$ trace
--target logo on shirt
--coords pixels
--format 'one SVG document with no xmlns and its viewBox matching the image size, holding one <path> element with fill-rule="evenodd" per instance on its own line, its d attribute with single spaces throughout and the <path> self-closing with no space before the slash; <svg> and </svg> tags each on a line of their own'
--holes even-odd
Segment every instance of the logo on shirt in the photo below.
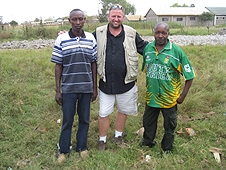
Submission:
<svg viewBox="0 0 226 170">
<path fill-rule="evenodd" d="M 184 68 L 186 72 L 191 72 L 191 68 L 190 68 L 189 64 L 185 64 L 187 65 L 184 65 Z"/>
<path fill-rule="evenodd" d="M 150 56 L 146 56 L 146 61 L 150 61 L 151 60 Z"/>
<path fill-rule="evenodd" d="M 167 64 L 168 64 L 170 56 L 168 56 L 164 59 L 164 63 Z"/>
<path fill-rule="evenodd" d="M 146 64 L 146 75 L 149 79 L 150 78 L 156 79 L 163 80 L 171 81 L 170 74 L 170 67 L 164 66 L 166 65 L 158 64 L 150 63 L 152 64 Z"/>
</svg>

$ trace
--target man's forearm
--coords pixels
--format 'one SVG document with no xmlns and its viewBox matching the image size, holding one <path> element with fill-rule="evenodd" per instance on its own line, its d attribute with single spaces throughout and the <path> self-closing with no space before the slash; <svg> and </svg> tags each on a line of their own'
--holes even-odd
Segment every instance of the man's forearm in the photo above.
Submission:
<svg viewBox="0 0 226 170">
<path fill-rule="evenodd" d="M 55 78 L 56 88 L 56 92 L 60 92 L 61 83 L 62 71 L 62 65 L 60 64 L 56 64 L 55 67 Z"/>
</svg>

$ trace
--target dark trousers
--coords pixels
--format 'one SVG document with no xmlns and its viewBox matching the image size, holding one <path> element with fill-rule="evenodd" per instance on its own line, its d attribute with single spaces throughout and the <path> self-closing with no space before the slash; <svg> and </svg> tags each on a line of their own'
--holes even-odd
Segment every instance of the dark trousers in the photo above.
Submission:
<svg viewBox="0 0 226 170">
<path fill-rule="evenodd" d="M 62 107 L 63 115 L 63 119 L 60 137 L 59 142 L 60 149 L 60 153 L 69 153 L 70 151 L 72 127 L 74 120 L 74 116 L 76 112 L 76 107 L 77 105 L 78 123 L 78 128 L 76 136 L 77 141 L 75 150 L 78 152 L 79 151 L 83 151 L 87 149 L 87 143 L 88 133 L 90 118 L 90 106 L 91 94 L 89 93 L 72 93 L 68 94 L 62 94 L 62 99 L 63 103 Z"/>
<path fill-rule="evenodd" d="M 147 104 L 145 110 L 143 117 L 143 121 L 144 131 L 143 138 L 144 145 L 150 146 L 154 146 L 152 145 L 155 144 L 154 137 L 155 139 L 157 128 L 157 124 L 160 111 L 162 112 L 164 120 L 164 134 L 163 138 L 161 142 L 161 146 L 164 151 L 168 150 L 172 150 L 173 146 L 174 138 L 174 131 L 176 127 L 177 123 L 177 105 L 173 106 L 175 107 L 165 109 L 163 108 L 157 108 L 149 107 Z"/>
</svg>

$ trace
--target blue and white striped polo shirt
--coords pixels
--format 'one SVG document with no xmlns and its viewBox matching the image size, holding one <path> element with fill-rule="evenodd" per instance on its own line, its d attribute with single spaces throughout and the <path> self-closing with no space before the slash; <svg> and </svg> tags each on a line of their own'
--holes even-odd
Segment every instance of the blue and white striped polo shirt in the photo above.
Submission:
<svg viewBox="0 0 226 170">
<path fill-rule="evenodd" d="M 83 32 L 82 36 L 80 37 L 73 36 L 71 29 L 70 31 L 62 34 L 58 36 L 55 42 L 52 54 L 51 61 L 57 64 L 62 64 L 63 67 L 62 72 L 62 93 L 92 93 L 93 91 L 92 73 L 91 64 L 92 62 L 96 62 L 97 48 L 96 40 L 92 34 L 88 32 Z"/>
</svg>

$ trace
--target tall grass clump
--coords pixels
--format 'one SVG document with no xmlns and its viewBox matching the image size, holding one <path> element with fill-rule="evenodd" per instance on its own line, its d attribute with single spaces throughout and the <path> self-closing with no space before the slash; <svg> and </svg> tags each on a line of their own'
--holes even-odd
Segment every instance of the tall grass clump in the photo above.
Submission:
<svg viewBox="0 0 226 170">
<path fill-rule="evenodd" d="M 3 40 L 12 38 L 14 36 L 12 31 L 8 30 L 9 31 L 0 31 L 0 39 Z"/>
<path fill-rule="evenodd" d="M 114 127 L 116 111 L 110 116 L 111 124 L 108 137 L 108 150 L 101 152 L 97 151 L 98 131 L 98 100 L 91 103 L 91 116 L 88 140 L 89 157 L 83 161 L 74 150 L 75 142 L 76 144 L 75 135 L 77 128 L 77 114 L 75 117 L 72 135 L 72 151 L 67 161 L 61 164 L 57 164 L 57 145 L 60 133 L 61 125 L 57 123 L 58 118 L 62 121 L 62 113 L 61 109 L 54 100 L 55 94 L 54 64 L 50 62 L 52 49 L 50 48 L 35 50 L 0 50 L 0 139 L 1 143 L 0 148 L 0 169 L 10 169 L 37 170 L 41 169 L 50 170 L 63 169 L 70 170 L 79 169 L 83 170 L 90 169 L 106 170 L 121 169 L 128 169 L 132 170 L 139 169 L 153 169 L 157 170 L 168 169 L 181 169 L 185 170 L 196 169 L 216 169 L 223 170 L 226 166 L 226 131 L 225 133 L 226 125 L 226 97 L 225 93 L 226 85 L 226 59 L 225 46 L 184 46 L 183 49 L 188 56 L 193 66 L 196 73 L 196 77 L 187 97 L 182 105 L 178 105 L 178 125 L 175 134 L 175 144 L 173 153 L 168 155 L 163 154 L 161 150 L 160 145 L 163 134 L 163 119 L 160 115 L 158 122 L 158 128 L 156 136 L 157 145 L 153 148 L 145 147 L 141 146 L 142 137 L 136 134 L 136 131 L 142 127 L 142 120 L 145 104 L 144 100 L 146 88 L 145 74 L 140 71 L 137 82 L 139 90 L 138 106 L 138 114 L 135 116 L 128 116 L 125 128 L 127 135 L 125 139 L 126 144 L 125 147 L 120 147 L 111 142 L 114 132 Z M 223 149 L 221 156 L 221 163 L 218 163 L 214 158 L 213 154 L 209 150 L 210 146 Z M 186 128 L 193 128 L 196 134 L 195 136 L 188 136 L 186 132 Z M 147 155 L 151 156 L 150 161 L 144 161 Z M 142 57 L 140 56 L 140 67 L 142 63 Z"/>
</svg>

